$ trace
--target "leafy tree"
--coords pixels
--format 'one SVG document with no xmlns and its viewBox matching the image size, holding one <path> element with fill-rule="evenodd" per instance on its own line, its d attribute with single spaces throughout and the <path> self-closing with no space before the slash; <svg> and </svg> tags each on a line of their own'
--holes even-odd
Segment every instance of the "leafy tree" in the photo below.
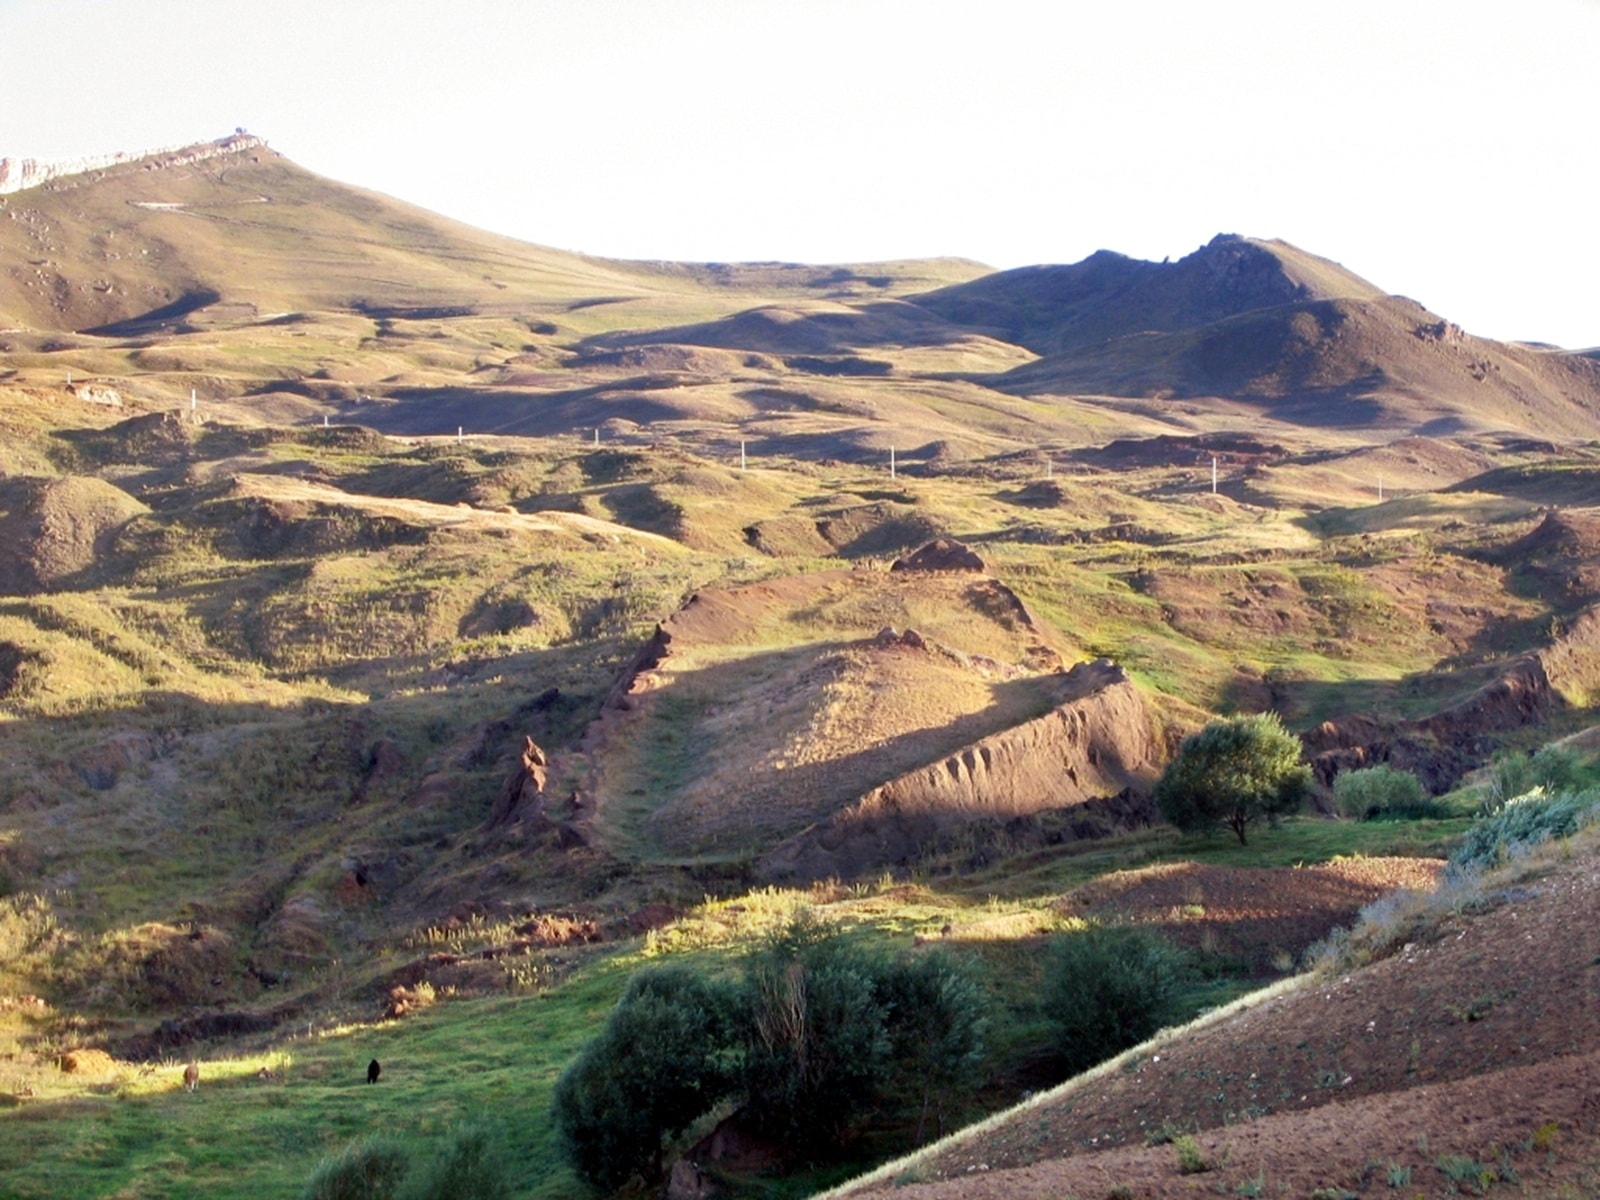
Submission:
<svg viewBox="0 0 1600 1200">
<path fill-rule="evenodd" d="M 1145 1039 L 1182 1016 L 1182 997 L 1195 971 L 1189 955 L 1156 932 L 1140 927 L 1097 926 L 1063 936 L 1053 945 L 1042 985 L 1041 1008 L 1058 1030 L 1058 1048 L 1070 1072 L 1077 1073 Z"/>
<path fill-rule="evenodd" d="M 1412 774 L 1381 765 L 1341 773 L 1334 781 L 1333 789 L 1336 806 L 1343 815 L 1360 819 L 1384 817 L 1418 817 L 1434 815 L 1440 807 L 1430 800 L 1417 778 Z"/>
<path fill-rule="evenodd" d="M 981 984 L 961 960 L 943 950 L 893 961 L 880 975 L 876 993 L 886 1009 L 892 1091 L 911 1100 L 918 1114 L 914 1140 L 921 1143 L 930 1109 L 935 1113 L 941 1137 L 944 1130 L 945 1100 L 970 1088 L 982 1057 L 987 1026 L 987 998 Z"/>
<path fill-rule="evenodd" d="M 1247 826 L 1262 818 L 1274 821 L 1280 816 L 1297 810 L 1311 791 L 1311 770 L 1300 762 L 1301 742 L 1285 730 L 1276 714 L 1268 713 L 1217 720 L 1184 740 L 1155 787 L 1155 799 L 1164 818 L 1184 832 L 1208 832 L 1223 824 L 1232 829 L 1244 846 Z"/>
<path fill-rule="evenodd" d="M 636 972 L 600 1033 L 590 1042 L 556 1082 L 552 1113 L 565 1157 L 580 1177 L 600 1190 L 615 1190 L 636 1173 L 653 1182 L 661 1177 L 663 1140 L 681 1132 L 723 1098 L 732 1083 L 725 1050 L 729 1042 L 730 998 L 726 990 L 679 963 Z"/>
<path fill-rule="evenodd" d="M 748 965 L 744 991 L 744 1081 L 748 1111 L 758 1126 L 799 1146 L 813 1146 L 839 1138 L 858 1116 L 875 1105 L 889 1060 L 888 1007 L 879 995 L 877 963 L 804 913 L 754 955 Z"/>
</svg>

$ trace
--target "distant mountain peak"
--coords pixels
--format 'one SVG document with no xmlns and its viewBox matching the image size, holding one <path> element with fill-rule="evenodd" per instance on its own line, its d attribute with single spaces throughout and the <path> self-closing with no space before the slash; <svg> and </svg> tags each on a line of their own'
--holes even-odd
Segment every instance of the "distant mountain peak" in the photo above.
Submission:
<svg viewBox="0 0 1600 1200">
<path fill-rule="evenodd" d="M 223 138 L 186 145 L 133 152 L 120 151 L 106 154 L 54 160 L 0 157 L 0 194 L 19 192 L 58 179 L 143 161 L 155 167 L 178 165 L 268 147 L 265 140 L 238 127 L 234 133 Z"/>
</svg>

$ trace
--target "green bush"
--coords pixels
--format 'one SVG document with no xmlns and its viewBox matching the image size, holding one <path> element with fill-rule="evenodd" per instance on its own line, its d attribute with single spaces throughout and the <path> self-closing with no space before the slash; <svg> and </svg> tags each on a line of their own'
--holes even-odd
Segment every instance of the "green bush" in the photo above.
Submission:
<svg viewBox="0 0 1600 1200">
<path fill-rule="evenodd" d="M 1095 927 L 1061 936 L 1052 947 L 1042 987 L 1041 1009 L 1057 1028 L 1057 1047 L 1069 1071 L 1075 1074 L 1143 1040 L 1182 1017 L 1182 997 L 1195 972 L 1189 955 L 1154 931 L 1135 927 Z"/>
<path fill-rule="evenodd" d="M 557 1083 L 553 1113 L 563 1153 L 579 1177 L 598 1189 L 615 1190 L 636 1174 L 651 1182 L 660 1178 L 664 1143 L 725 1099 L 742 1098 L 741 1119 L 801 1152 L 837 1145 L 869 1114 L 917 1114 L 918 1136 L 930 1111 L 943 1123 L 944 1104 L 975 1084 L 986 1022 L 986 993 L 967 968 L 951 954 L 937 953 L 897 958 L 865 949 L 805 911 L 772 934 L 746 958 L 738 983 L 713 984 L 684 965 L 655 968 L 637 973 L 599 1035 L 576 1058 Z"/>
<path fill-rule="evenodd" d="M 312 1174 L 306 1189 L 307 1200 L 392 1200 L 411 1166 L 410 1152 L 404 1144 L 386 1137 L 375 1137 L 351 1145 L 332 1157 L 323 1160 Z"/>
<path fill-rule="evenodd" d="M 1336 778 L 1333 785 L 1334 798 L 1339 811 L 1344 816 L 1359 819 L 1377 819 L 1386 818 L 1417 819 L 1446 815 L 1447 810 L 1427 795 L 1421 784 L 1414 775 L 1383 765 L 1346 772 Z"/>
<path fill-rule="evenodd" d="M 1590 783 L 1590 774 L 1576 752 L 1565 746 L 1550 743 L 1530 756 L 1514 751 L 1501 751 L 1491 761 L 1489 776 L 1489 798 L 1486 811 L 1492 812 L 1507 802 L 1539 789 L 1549 794 L 1576 791 Z"/>
<path fill-rule="evenodd" d="M 878 963 L 803 915 L 752 956 L 747 968 L 743 1007 L 745 1064 L 743 1079 L 749 1113 L 758 1127 L 793 1144 L 809 1147 L 838 1139 L 859 1116 L 876 1105 L 889 1060 L 888 1007 L 878 995 Z"/>
<path fill-rule="evenodd" d="M 663 1140 L 681 1132 L 723 1098 L 731 1082 L 726 1063 L 730 1006 L 728 993 L 685 966 L 673 964 L 637 972 L 598 1036 L 587 1045 L 556 1083 L 552 1112 L 563 1154 L 579 1177 L 600 1190 L 613 1191 L 637 1173 L 651 1183 L 661 1177 Z"/>
<path fill-rule="evenodd" d="M 936 1118 L 939 1135 L 943 1136 L 946 1103 L 972 1088 L 982 1058 L 987 1027 L 987 997 L 981 984 L 964 962 L 944 950 L 893 961 L 880 972 L 876 992 L 886 1011 L 891 1071 L 886 1091 L 906 1108 L 918 1112 L 914 1139 L 921 1143 L 930 1111 Z"/>
<path fill-rule="evenodd" d="M 453 1131 L 433 1159 L 407 1179 L 401 1194 L 402 1200 L 509 1200 L 511 1191 L 499 1141 L 482 1127 L 468 1126 Z"/>
<path fill-rule="evenodd" d="M 1163 817 L 1182 831 L 1208 833 L 1221 826 L 1230 827 L 1244 845 L 1247 826 L 1263 818 L 1270 822 L 1299 808 L 1311 791 L 1311 770 L 1300 761 L 1302 747 L 1298 739 L 1284 729 L 1276 714 L 1267 713 L 1215 721 L 1185 740 L 1157 783 L 1153 794 Z"/>
<path fill-rule="evenodd" d="M 1482 817 L 1474 823 L 1450 857 L 1450 867 L 1455 870 L 1483 869 L 1504 861 L 1518 849 L 1541 842 L 1569 836 L 1583 825 L 1593 820 L 1600 804 L 1600 788 L 1550 796 L 1536 790 L 1507 802 L 1492 814 Z"/>
</svg>

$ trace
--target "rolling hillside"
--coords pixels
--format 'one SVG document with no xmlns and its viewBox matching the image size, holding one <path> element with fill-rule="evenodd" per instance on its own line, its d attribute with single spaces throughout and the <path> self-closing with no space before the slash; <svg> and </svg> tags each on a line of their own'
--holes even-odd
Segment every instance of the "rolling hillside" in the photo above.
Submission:
<svg viewBox="0 0 1600 1200">
<path fill-rule="evenodd" d="M 640 966 L 661 958 L 727 974 L 786 917 L 813 908 L 863 945 L 912 956 L 934 942 L 982 970 L 996 1031 L 955 1113 L 973 1119 L 1061 1080 L 1036 1003 L 1043 948 L 1091 919 L 1155 924 L 1203 956 L 1190 1012 L 1296 973 L 1305 948 L 1393 886 L 1430 884 L 1486 793 L 1483 770 L 1592 726 L 1600 682 L 1600 369 L 1593 357 L 1485 341 L 1307 251 L 1225 234 L 1176 263 L 1144 263 L 1106 252 L 1076 264 L 999 272 L 956 259 L 838 266 L 609 262 L 503 239 L 305 171 L 251 138 L 66 173 L 0 196 L 0 1117 L 15 1194 L 298 1195 L 318 1158 L 379 1129 L 429 1145 L 467 1115 L 505 1113 L 514 1194 L 564 1200 L 582 1194 L 548 1124 L 554 1083 Z M 1299 736 L 1320 783 L 1315 809 L 1243 847 L 1181 838 L 1157 819 L 1150 785 L 1185 734 L 1219 714 L 1271 709 Z M 1184 1044 L 1184 1080 L 1143 1066 L 1106 1086 L 1106 1131 L 1064 1106 L 1037 1111 L 976 1153 L 1003 1188 L 1103 1133 L 1132 1156 L 1149 1120 L 1198 1121 L 1237 1026 L 1214 1025 Z M 1428 1003 L 1427 1084 L 1447 1089 L 1556 1061 L 1554 1024 L 1535 1063 L 1496 1058 L 1439 1016 L 1493 989 L 1457 962 L 1458 997 Z M 1415 774 L 1440 808 L 1417 822 L 1333 820 L 1329 788 L 1342 772 L 1380 762 Z M 1442 926 L 1469 939 L 1589 894 L 1591 857 L 1474 924 Z M 768 1147 L 733 1194 L 793 1191 L 844 1176 Z M 1346 986 L 1364 1020 L 1427 976 L 1396 955 Z M 853 1170 L 910 1149 L 919 1122 L 886 1116 L 848 1146 Z M 962 1195 L 969 1158 L 949 1158 L 901 1183 Z M 1309 1139 L 1319 1104 L 1283 1101 L 1258 1115 Z M 1513 997 L 1500 992 L 1466 1034 L 1508 1030 Z M 179 1091 L 186 1058 L 204 1062 L 203 1100 Z M 1354 1070 L 1344 1102 L 1391 1097 Z M 1527 963 L 1588 946 L 1542 935 Z M 1373 1063 L 1410 1049 L 1388 1028 Z M 381 1052 L 383 1086 L 360 1074 Z"/>
</svg>

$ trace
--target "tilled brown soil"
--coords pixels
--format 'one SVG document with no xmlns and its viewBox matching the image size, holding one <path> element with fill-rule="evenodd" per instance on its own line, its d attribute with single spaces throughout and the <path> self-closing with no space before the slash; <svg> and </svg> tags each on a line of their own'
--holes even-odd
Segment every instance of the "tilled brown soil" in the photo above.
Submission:
<svg viewBox="0 0 1600 1200">
<path fill-rule="evenodd" d="M 1175 1036 L 1099 1079 L 1078 1082 L 901 1172 L 897 1186 L 867 1192 L 914 1200 L 937 1197 L 1177 1197 L 1207 1192 L 1271 1197 L 1325 1195 L 1429 1197 L 1465 1194 L 1592 1197 L 1600 1194 L 1600 859 L 1592 851 L 1489 895 L 1488 910 L 1450 916 L 1424 940 L 1349 975 L 1313 981 L 1249 1007 L 1224 1021 Z M 1209 1170 L 1184 1174 L 1170 1136 L 1192 1133 Z"/>
<path fill-rule="evenodd" d="M 1335 925 L 1349 925 L 1362 907 L 1399 888 L 1426 890 L 1434 885 L 1443 867 L 1443 860 L 1400 857 L 1350 859 L 1305 868 L 1233 868 L 1184 863 L 1110 874 L 1078 888 L 1063 897 L 1059 906 L 1068 914 L 1153 924 L 1181 944 L 1239 960 L 1258 976 L 1284 972 L 1310 944 L 1324 937 Z"/>
</svg>

